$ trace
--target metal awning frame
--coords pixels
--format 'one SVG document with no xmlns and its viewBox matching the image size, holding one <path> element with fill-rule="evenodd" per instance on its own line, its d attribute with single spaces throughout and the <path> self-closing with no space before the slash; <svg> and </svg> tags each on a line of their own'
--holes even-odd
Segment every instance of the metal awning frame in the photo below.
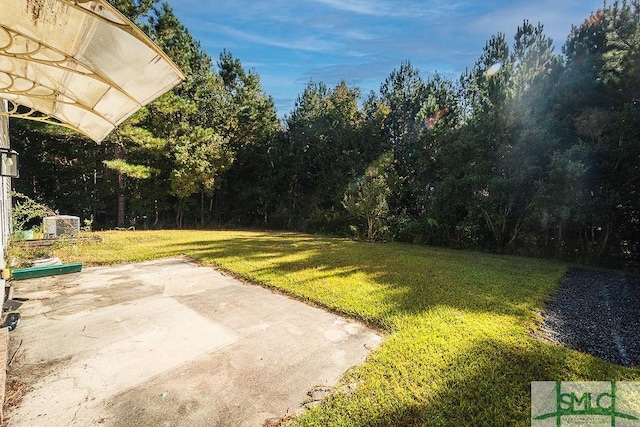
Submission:
<svg viewBox="0 0 640 427">
<path fill-rule="evenodd" d="M 0 23 L 0 61 L 0 77 L 0 97 L 8 100 L 9 110 L 0 114 L 8 116 L 64 126 L 88 135 L 87 130 L 47 111 L 42 111 L 37 108 L 38 101 L 53 105 L 67 105 L 96 116 L 115 127 L 125 120 L 138 109 L 171 88 L 161 87 L 157 92 L 149 94 L 148 99 L 137 99 L 113 79 L 87 61 L 83 62 L 42 40 L 38 40 L 15 28 L 8 28 Z M 62 4 L 91 17 L 104 24 L 122 31 L 144 44 L 172 69 L 177 81 L 172 87 L 185 80 L 185 76 L 164 52 L 159 49 L 150 38 L 113 7 L 103 0 L 27 0 L 26 13 L 36 13 L 29 9 L 29 2 L 41 2 L 37 18 L 47 4 L 57 8 Z M 115 120 L 83 100 L 81 94 L 75 93 L 74 89 L 55 79 L 61 72 L 84 77 L 100 83 L 117 92 L 122 99 L 128 99 L 133 108 Z M 27 75 L 28 64 L 38 64 L 41 78 L 37 81 Z M 28 51 L 21 51 L 17 44 L 30 46 Z M 1 67 L 7 63 L 6 57 L 11 63 L 11 67 Z M 94 139 L 100 138 L 93 135 L 89 135 Z"/>
</svg>

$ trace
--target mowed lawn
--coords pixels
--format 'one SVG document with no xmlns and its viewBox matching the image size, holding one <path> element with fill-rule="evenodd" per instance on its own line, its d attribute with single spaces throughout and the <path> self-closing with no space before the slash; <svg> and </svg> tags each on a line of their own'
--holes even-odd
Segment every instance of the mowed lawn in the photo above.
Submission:
<svg viewBox="0 0 640 427">
<path fill-rule="evenodd" d="M 386 335 L 382 345 L 361 365 L 348 372 L 335 392 L 320 406 L 313 408 L 300 418 L 288 421 L 293 425 L 314 426 L 398 426 L 431 425 L 473 426 L 530 425 L 530 382 L 539 380 L 640 380 L 640 369 L 630 369 L 610 364 L 596 358 L 533 338 L 545 299 L 551 296 L 567 266 L 556 262 L 440 249 L 396 243 L 376 244 L 294 233 L 239 231 L 113 231 L 89 234 L 101 238 L 55 248 L 55 254 L 67 262 L 83 262 L 89 265 L 131 262 L 183 254 L 203 264 L 213 265 L 264 286 L 268 286 L 363 321 L 382 330 Z"/>
</svg>

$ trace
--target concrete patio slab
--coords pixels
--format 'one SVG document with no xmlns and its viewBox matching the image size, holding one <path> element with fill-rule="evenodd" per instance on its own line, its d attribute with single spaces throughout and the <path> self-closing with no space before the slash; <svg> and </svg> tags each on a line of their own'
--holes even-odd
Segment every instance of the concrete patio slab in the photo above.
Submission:
<svg viewBox="0 0 640 427">
<path fill-rule="evenodd" d="M 332 388 L 349 367 L 362 362 L 370 351 L 380 343 L 381 336 L 364 325 L 260 287 L 240 282 L 209 267 L 200 266 L 182 258 L 170 258 L 151 262 L 105 267 L 86 268 L 79 273 L 15 282 L 14 296 L 30 298 L 21 308 L 22 320 L 19 327 L 10 333 L 10 354 L 15 354 L 8 376 L 20 379 L 26 392 L 20 403 L 4 413 L 7 426 L 88 426 L 262 426 L 267 421 L 303 411 L 312 390 Z"/>
</svg>

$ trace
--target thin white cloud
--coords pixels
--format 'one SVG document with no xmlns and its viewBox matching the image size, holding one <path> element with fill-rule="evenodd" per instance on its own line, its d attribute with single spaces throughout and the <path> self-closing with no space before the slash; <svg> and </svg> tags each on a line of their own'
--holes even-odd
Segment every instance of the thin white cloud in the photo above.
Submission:
<svg viewBox="0 0 640 427">
<path fill-rule="evenodd" d="M 303 37 L 290 37 L 284 40 L 259 34 L 251 33 L 228 26 L 215 24 L 210 28 L 215 31 L 230 37 L 241 40 L 258 44 L 287 49 L 322 53 L 331 52 L 338 48 L 336 44 L 320 37 L 305 36 Z"/>
<path fill-rule="evenodd" d="M 323 4 L 332 8 L 344 11 L 367 15 L 382 16 L 388 14 L 388 9 L 384 3 L 369 1 L 357 0 L 353 1 L 333 0 L 314 0 L 315 2 Z"/>
<path fill-rule="evenodd" d="M 427 16 L 438 17 L 462 6 L 464 2 L 442 1 L 406 1 L 400 2 L 396 1 L 376 0 L 353 0 L 349 1 L 341 0 L 311 0 L 313 1 L 341 11 L 354 13 L 379 17 L 396 17 L 423 18 Z"/>
<path fill-rule="evenodd" d="M 361 31 L 353 30 L 347 30 L 342 33 L 344 37 L 345 37 L 352 40 L 363 41 L 368 41 L 375 40 L 378 36 L 378 35 Z"/>
</svg>

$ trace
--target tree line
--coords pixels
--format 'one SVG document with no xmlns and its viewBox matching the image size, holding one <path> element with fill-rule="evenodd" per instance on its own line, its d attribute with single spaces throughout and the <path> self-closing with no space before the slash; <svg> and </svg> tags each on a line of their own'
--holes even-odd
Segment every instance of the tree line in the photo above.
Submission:
<svg viewBox="0 0 640 427">
<path fill-rule="evenodd" d="M 245 69 L 233 53 L 223 50 L 215 63 L 166 5 L 154 0 L 112 0 L 113 4 L 135 22 L 170 56 L 189 78 L 185 83 L 139 111 L 98 145 L 73 131 L 33 122 L 13 120 L 10 124 L 12 146 L 21 153 L 21 178 L 13 181 L 15 189 L 62 212 L 92 219 L 94 228 L 249 227 L 328 233 L 381 241 L 395 240 L 441 246 L 623 265 L 638 266 L 640 246 L 640 0 L 609 3 L 572 29 L 559 54 L 541 25 L 524 20 L 511 42 L 501 32 L 489 38 L 475 63 L 456 80 L 435 73 L 425 78 L 408 60 L 392 71 L 377 91 L 364 94 L 342 81 L 334 87 L 312 80 L 298 96 L 293 110 L 282 120 L 278 120 L 272 98 L 262 89 L 258 73 Z M 497 63 L 502 67 L 491 76 L 486 71 Z"/>
</svg>

